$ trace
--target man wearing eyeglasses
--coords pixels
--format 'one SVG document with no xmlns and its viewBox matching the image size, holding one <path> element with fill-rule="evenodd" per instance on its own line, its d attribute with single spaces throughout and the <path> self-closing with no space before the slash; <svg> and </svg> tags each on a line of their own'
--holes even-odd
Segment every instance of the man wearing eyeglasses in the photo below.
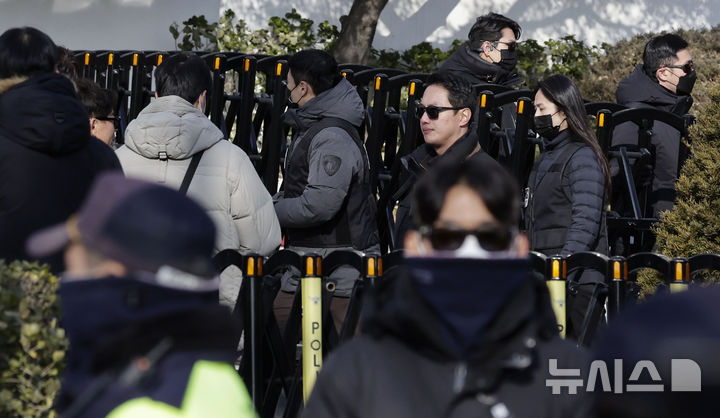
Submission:
<svg viewBox="0 0 720 418">
<path fill-rule="evenodd" d="M 448 71 L 474 84 L 499 84 L 507 86 L 518 85 L 522 80 L 514 71 L 517 61 L 517 40 L 521 35 L 521 29 L 518 23 L 502 15 L 494 13 L 489 13 L 479 17 L 469 32 L 467 41 L 440 66 L 440 71 Z"/>
<path fill-rule="evenodd" d="M 616 94 L 618 103 L 631 108 L 649 107 L 682 115 L 687 113 L 693 101 L 690 95 L 697 76 L 687 42 L 675 34 L 666 34 L 652 39 L 646 44 L 643 55 L 643 64 L 637 66 L 631 74 L 620 82 Z M 675 185 L 679 168 L 679 154 L 684 153 L 680 141 L 680 132 L 668 125 L 657 121 L 653 126 L 651 143 L 654 148 L 655 158 L 654 167 L 650 166 L 644 170 L 646 179 L 640 178 L 639 182 L 651 182 L 650 212 L 642 215 L 657 217 L 661 211 L 672 209 L 675 196 Z M 633 122 L 618 125 L 613 134 L 613 145 L 624 144 L 636 144 L 638 140 L 638 128 Z M 613 162 L 613 175 L 617 174 L 617 163 Z"/>
<path fill-rule="evenodd" d="M 400 180 L 401 187 L 392 199 L 399 202 L 395 225 L 396 246 L 400 246 L 407 231 L 414 226 L 410 215 L 412 203 L 409 195 L 416 180 L 428 168 L 443 160 L 461 161 L 470 158 L 483 161 L 484 164 L 500 165 L 481 149 L 475 129 L 470 129 L 476 102 L 472 86 L 467 80 L 447 72 L 441 72 L 430 75 L 421 101 L 416 106 L 418 118 L 425 143 L 401 160 L 405 169 Z"/>
<path fill-rule="evenodd" d="M 79 79 L 75 81 L 77 89 L 78 96 L 87 110 L 89 116 L 90 132 L 92 136 L 100 140 L 112 148 L 115 146 L 116 133 L 119 128 L 119 118 L 113 114 L 117 103 L 117 93 L 112 90 L 104 89 L 91 80 L 85 79 Z"/>
</svg>

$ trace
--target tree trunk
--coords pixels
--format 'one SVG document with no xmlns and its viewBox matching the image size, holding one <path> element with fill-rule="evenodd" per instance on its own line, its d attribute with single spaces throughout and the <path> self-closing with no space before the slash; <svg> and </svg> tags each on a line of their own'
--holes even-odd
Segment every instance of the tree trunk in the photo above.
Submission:
<svg viewBox="0 0 720 418">
<path fill-rule="evenodd" d="M 352 6 L 348 15 L 341 18 L 341 32 L 332 52 L 338 63 L 356 63 L 363 64 L 367 63 L 380 14 L 388 2 L 388 0 L 354 0 Z"/>
</svg>

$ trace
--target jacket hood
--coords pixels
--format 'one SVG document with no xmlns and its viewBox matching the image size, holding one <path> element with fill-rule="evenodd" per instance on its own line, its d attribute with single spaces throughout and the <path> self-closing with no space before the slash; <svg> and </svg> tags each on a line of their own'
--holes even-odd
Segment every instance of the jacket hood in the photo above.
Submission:
<svg viewBox="0 0 720 418">
<path fill-rule="evenodd" d="M 467 42 L 465 43 L 445 61 L 438 67 L 442 71 L 447 71 L 459 76 L 473 84 L 486 84 L 490 83 L 508 86 L 519 84 L 522 80 L 517 73 L 506 71 L 496 64 L 490 63 L 480 58 L 477 53 L 472 50 Z"/>
<path fill-rule="evenodd" d="M 682 98 L 668 90 L 652 79 L 645 72 L 642 65 L 638 65 L 632 73 L 627 77 L 620 81 L 616 93 L 617 102 L 622 105 L 626 105 L 630 103 L 644 103 L 651 106 L 658 107 L 671 107 L 677 103 Z"/>
<path fill-rule="evenodd" d="M 178 159 L 186 159 L 224 139 L 224 135 L 203 113 L 181 97 L 172 95 L 157 98 L 141 111 L 137 118 L 128 125 L 125 135 L 125 143 L 129 149 L 144 157 L 155 159 L 161 158 Z"/>
<path fill-rule="evenodd" d="M 91 139 L 87 112 L 77 97 L 71 81 L 64 76 L 53 73 L 46 73 L 27 78 L 17 77 L 0 80 L 0 134 L 10 140 L 31 149 L 48 154 L 64 154 L 72 152 L 85 146 Z"/>
<path fill-rule="evenodd" d="M 295 109 L 289 109 L 282 118 L 293 127 L 307 128 L 311 124 L 316 121 L 323 118 L 330 117 L 346 120 L 355 126 L 361 126 L 364 118 L 364 106 L 354 86 L 343 77 L 338 84 L 332 88 L 318 95 L 299 108 Z"/>
</svg>

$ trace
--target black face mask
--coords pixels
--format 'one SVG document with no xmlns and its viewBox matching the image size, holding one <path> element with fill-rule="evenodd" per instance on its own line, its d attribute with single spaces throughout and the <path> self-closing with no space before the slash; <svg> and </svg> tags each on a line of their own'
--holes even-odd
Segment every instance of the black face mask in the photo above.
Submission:
<svg viewBox="0 0 720 418">
<path fill-rule="evenodd" d="M 501 54 L 501 60 L 497 64 L 504 70 L 509 72 L 513 70 L 516 66 L 517 62 L 518 62 L 517 51 L 514 50 L 512 51 L 506 49 L 504 50 L 500 50 Z"/>
<path fill-rule="evenodd" d="M 692 91 L 697 78 L 697 73 L 696 75 L 695 69 L 684 76 L 680 77 L 677 85 L 676 86 L 676 94 L 683 96 L 689 96 Z"/>
<path fill-rule="evenodd" d="M 554 115 L 543 115 L 534 117 L 534 121 L 535 131 L 541 136 L 547 139 L 553 139 L 559 135 L 560 131 L 560 125 L 556 126 L 553 126 L 552 117 Z"/>
</svg>

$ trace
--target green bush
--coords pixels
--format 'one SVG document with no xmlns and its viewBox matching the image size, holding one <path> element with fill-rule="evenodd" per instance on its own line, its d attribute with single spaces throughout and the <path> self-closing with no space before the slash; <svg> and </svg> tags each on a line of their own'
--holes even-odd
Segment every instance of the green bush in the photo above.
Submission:
<svg viewBox="0 0 720 418">
<path fill-rule="evenodd" d="M 677 183 L 677 197 L 673 211 L 663 212 L 660 221 L 656 226 L 658 252 L 671 257 L 688 257 L 699 254 L 708 253 L 720 254 L 720 178 L 720 109 L 720 87 L 716 85 L 709 90 L 703 111 L 698 115 L 697 123 L 691 128 L 693 140 L 693 154 L 684 165 Z M 654 275 L 640 275 L 638 280 L 646 294 L 653 293 L 655 286 L 661 281 Z M 708 276 L 710 282 L 719 283 L 718 274 Z"/>
<path fill-rule="evenodd" d="M 32 417 L 47 416 L 55 416 L 51 406 L 60 386 L 60 373 L 67 346 L 64 330 L 59 327 L 58 320 L 60 313 L 59 301 L 56 292 L 58 285 L 58 279 L 50 273 L 47 265 L 43 266 L 33 263 L 16 261 L 7 266 L 4 261 L 0 261 L 0 357 L 0 416 Z"/>
<path fill-rule="evenodd" d="M 182 31 L 176 22 L 172 23 L 169 29 L 178 49 L 183 50 L 198 50 L 222 52 L 229 51 L 242 52 L 252 54 L 266 54 L 273 55 L 290 54 L 303 49 L 312 48 L 329 49 L 339 36 L 339 31 L 335 25 L 331 25 L 327 21 L 321 22 L 315 31 L 313 20 L 303 18 L 294 8 L 282 17 L 273 16 L 269 20 L 268 29 L 250 30 L 243 19 L 236 19 L 235 13 L 230 9 L 226 10 L 217 22 L 209 23 L 204 16 L 194 16 L 187 20 L 182 22 L 183 26 Z M 183 37 L 178 44 L 181 33 Z"/>
</svg>

